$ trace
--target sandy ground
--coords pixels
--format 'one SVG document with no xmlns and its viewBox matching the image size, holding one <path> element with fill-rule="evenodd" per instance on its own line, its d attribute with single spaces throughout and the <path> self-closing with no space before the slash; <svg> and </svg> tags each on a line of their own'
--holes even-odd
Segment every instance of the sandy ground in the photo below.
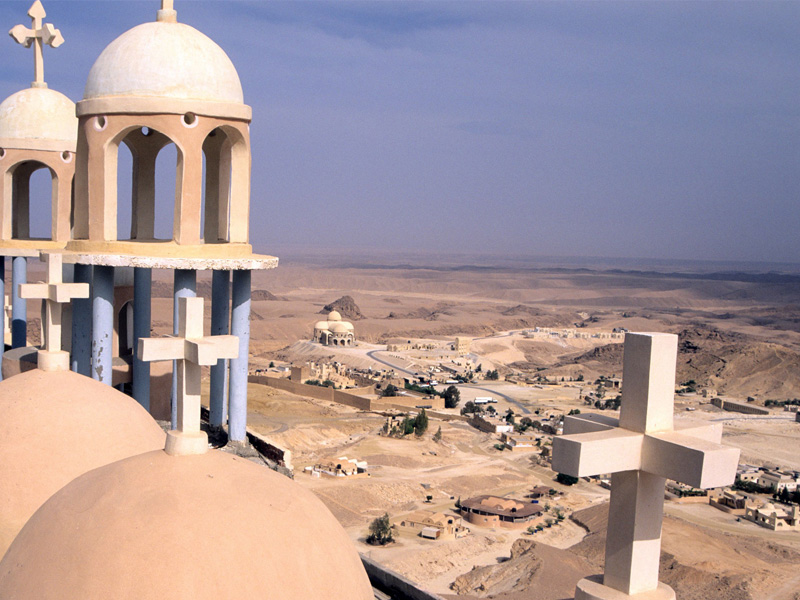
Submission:
<svg viewBox="0 0 800 600">
<path fill-rule="evenodd" d="M 747 389 L 770 390 L 780 398 L 800 397 L 795 363 L 800 344 L 800 292 L 797 285 L 730 280 L 688 279 L 627 273 L 545 272 L 505 269 L 494 270 L 350 267 L 289 264 L 271 272 L 254 274 L 253 290 L 268 290 L 279 299 L 254 301 L 251 346 L 254 368 L 295 352 L 298 360 L 334 358 L 360 366 L 370 364 L 365 352 L 394 337 L 448 339 L 461 334 L 475 338 L 472 350 L 484 366 L 558 376 L 583 373 L 589 382 L 599 375 L 619 375 L 618 356 L 609 351 L 573 364 L 573 358 L 602 349 L 592 340 L 535 341 L 507 333 L 534 327 L 572 327 L 581 322 L 601 332 L 620 326 L 630 330 L 675 331 L 698 326 L 728 335 L 729 345 L 749 344 L 737 370 L 724 371 L 722 382 L 745 393 Z M 403 534 L 388 548 L 373 548 L 363 543 L 369 521 L 387 511 L 393 519 L 420 508 L 452 511 L 456 499 L 484 493 L 520 495 L 536 484 L 552 485 L 567 493 L 555 503 L 569 513 L 607 500 L 608 492 L 584 481 L 567 491 L 553 482 L 553 474 L 530 455 L 495 451 L 495 439 L 464 424 L 433 421 L 424 439 L 393 439 L 377 436 L 383 417 L 258 386 L 250 386 L 250 426 L 293 453 L 297 482 L 315 492 L 345 527 L 360 549 L 431 590 L 445 594 L 455 578 L 477 566 L 503 565 L 517 539 L 530 538 L 523 533 L 476 528 L 465 539 L 433 542 Z M 782 548 L 800 544 L 800 533 L 776 536 L 751 524 L 740 523 L 706 506 L 668 504 L 663 551 L 677 562 L 672 570 L 701 588 L 721 576 L 750 595 L 737 595 L 724 590 L 705 597 L 745 599 L 792 600 L 800 559 Z M 742 461 L 800 469 L 800 429 L 786 412 L 763 418 L 720 412 L 698 396 L 677 397 L 675 417 L 724 422 L 726 443 L 742 448 Z M 461 387 L 464 401 L 479 395 L 497 394 L 499 409 L 534 416 L 587 408 L 579 398 L 591 385 L 519 386 L 502 382 L 481 382 L 480 388 Z M 324 305 L 344 295 L 352 295 L 365 318 L 354 323 L 363 347 L 344 353 L 306 343 Z M 547 566 L 578 557 L 577 549 L 594 544 L 583 529 L 568 521 L 534 536 Z M 316 479 L 300 472 L 305 465 L 344 455 L 369 461 L 371 477 L 349 480 Z M 154 311 L 154 328 L 161 333 L 171 329 L 171 299 L 158 298 Z M 566 597 L 563 589 L 538 589 L 525 595 L 512 590 L 500 597 L 554 600 Z M 441 425 L 444 440 L 436 444 L 430 435 Z M 713 354 L 702 365 L 721 369 Z M 757 557 L 758 543 L 774 550 Z M 598 550 L 593 545 L 587 559 L 596 563 Z M 406 355 L 404 365 L 425 361 Z M 588 568 L 576 561 L 573 576 Z"/>
</svg>

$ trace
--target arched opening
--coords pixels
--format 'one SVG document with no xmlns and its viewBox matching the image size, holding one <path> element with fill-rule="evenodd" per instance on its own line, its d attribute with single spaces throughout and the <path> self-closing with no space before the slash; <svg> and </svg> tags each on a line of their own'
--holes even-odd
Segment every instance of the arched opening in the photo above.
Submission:
<svg viewBox="0 0 800 600">
<path fill-rule="evenodd" d="M 135 239 L 135 235 L 132 228 L 134 204 L 133 195 L 134 194 L 132 181 L 134 176 L 134 163 L 131 149 L 127 142 L 119 144 L 117 159 L 117 240 Z"/>
<path fill-rule="evenodd" d="M 34 237 L 42 239 L 51 239 L 52 233 L 52 207 L 54 200 L 57 196 L 57 183 L 55 175 L 51 169 L 41 162 L 35 161 L 26 161 L 14 167 L 12 179 L 11 228 L 11 239 L 30 239 Z M 31 210 L 31 201 L 33 201 L 33 210 Z"/>
<path fill-rule="evenodd" d="M 117 240 L 134 240 L 173 239 L 173 227 L 178 157 L 178 151 L 174 143 L 164 134 L 145 126 L 136 126 L 121 133 L 119 145 L 126 147 L 125 151 L 117 150 Z"/>
<path fill-rule="evenodd" d="M 209 133 L 203 143 L 203 198 L 201 210 L 200 238 L 206 243 L 211 243 L 229 240 L 230 223 L 231 191 L 233 171 L 232 155 L 233 143 L 228 133 L 222 128 L 216 128 Z"/>
<path fill-rule="evenodd" d="M 134 344 L 133 325 L 133 302 L 128 300 L 121 308 L 118 314 L 118 351 L 120 357 L 130 356 L 134 354 L 133 342 Z"/>
<path fill-rule="evenodd" d="M 35 239 L 52 239 L 52 208 L 57 198 L 56 179 L 55 175 L 51 170 L 40 163 L 36 163 L 40 166 L 31 174 L 29 188 L 31 202 L 29 224 L 30 228 L 29 237 Z"/>
</svg>

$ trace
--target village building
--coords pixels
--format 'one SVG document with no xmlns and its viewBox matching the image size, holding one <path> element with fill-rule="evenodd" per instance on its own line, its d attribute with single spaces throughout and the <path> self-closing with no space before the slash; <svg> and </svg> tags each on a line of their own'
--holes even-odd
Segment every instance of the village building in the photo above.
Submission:
<svg viewBox="0 0 800 600">
<path fill-rule="evenodd" d="M 453 345 L 453 349 L 457 355 L 462 356 L 468 354 L 470 351 L 470 347 L 471 339 L 466 337 L 455 337 L 455 341 Z"/>
<path fill-rule="evenodd" d="M 728 513 L 739 515 L 744 515 L 747 501 L 747 497 L 741 493 L 731 490 L 723 490 L 719 495 L 709 495 L 709 505 Z"/>
<path fill-rule="evenodd" d="M 507 449 L 512 451 L 531 450 L 535 449 L 537 447 L 536 443 L 540 436 L 527 434 L 503 433 L 501 436 L 501 440 Z"/>
<path fill-rule="evenodd" d="M 304 469 L 313 476 L 338 477 L 344 477 L 369 476 L 367 461 L 363 461 L 342 456 L 336 459 L 316 464 L 312 467 L 307 467 Z"/>
<path fill-rule="evenodd" d="M 402 528 L 415 531 L 422 537 L 430 539 L 448 539 L 459 538 L 469 533 L 469 529 L 464 526 L 462 517 L 458 516 L 426 510 L 418 510 L 402 518 L 396 525 Z"/>
<path fill-rule="evenodd" d="M 777 506 L 771 503 L 767 503 L 762 506 L 747 503 L 743 517 L 761 526 L 774 531 L 787 530 L 800 530 L 800 507 L 794 505 L 790 508 Z"/>
<path fill-rule="evenodd" d="M 745 464 L 739 464 L 737 468 L 736 477 L 736 481 L 747 482 L 756 482 L 761 474 L 761 468 L 753 465 Z"/>
<path fill-rule="evenodd" d="M 785 489 L 789 492 L 795 492 L 800 484 L 800 473 L 796 472 L 790 473 L 770 469 L 760 471 L 756 483 L 760 486 L 773 489 L 775 493 Z"/>
<path fill-rule="evenodd" d="M 540 504 L 518 500 L 502 498 L 488 495 L 483 495 L 461 501 L 461 512 L 465 519 L 470 523 L 481 526 L 490 527 L 499 527 L 511 529 L 521 529 L 537 524 L 542 520 L 544 509 Z"/>
<path fill-rule="evenodd" d="M 474 414 L 470 420 L 469 424 L 482 431 L 489 433 L 511 433 L 514 429 L 513 425 L 499 417 L 484 413 L 485 414 Z"/>
<path fill-rule="evenodd" d="M 558 493 L 555 489 L 548 486 L 535 486 L 527 496 L 529 498 L 536 500 L 553 496 L 554 496 Z"/>
<path fill-rule="evenodd" d="M 326 321 L 319 321 L 314 325 L 313 341 L 328 346 L 353 346 L 355 343 L 355 336 L 353 324 L 343 320 L 339 312 L 334 310 L 329 313 Z"/>
</svg>

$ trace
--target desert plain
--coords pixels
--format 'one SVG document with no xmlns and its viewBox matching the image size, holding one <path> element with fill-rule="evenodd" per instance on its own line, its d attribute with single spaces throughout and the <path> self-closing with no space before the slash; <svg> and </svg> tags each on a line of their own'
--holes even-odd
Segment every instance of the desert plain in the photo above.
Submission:
<svg viewBox="0 0 800 600">
<path fill-rule="evenodd" d="M 470 351 L 483 370 L 498 369 L 500 380 L 461 386 L 461 404 L 487 393 L 497 398 L 497 411 L 535 418 L 596 409 L 582 400 L 598 377 L 622 377 L 622 343 L 605 339 L 532 339 L 523 333 L 534 328 L 575 329 L 589 333 L 619 330 L 672 332 L 679 335 L 677 386 L 691 380 L 696 392 L 676 395 L 676 419 L 691 418 L 724 423 L 724 443 L 741 448 L 740 463 L 800 470 L 800 425 L 791 413 L 778 408 L 763 416 L 725 412 L 711 405 L 702 390 L 730 399 L 763 404 L 800 397 L 800 273 L 689 264 L 666 267 L 595 265 L 588 269 L 574 265 L 455 263 L 385 261 L 333 256 L 284 260 L 277 270 L 254 273 L 251 330 L 251 371 L 268 370 L 269 366 L 338 361 L 349 366 L 412 372 L 437 360 L 424 352 L 388 353 L 384 344 L 395 339 L 446 341 L 460 335 L 472 339 Z M 497 435 L 482 432 L 461 421 L 432 418 L 424 436 L 388 437 L 380 433 L 388 417 L 251 383 L 249 391 L 249 428 L 291 453 L 295 480 L 318 495 L 349 533 L 360 551 L 441 597 L 552 600 L 571 598 L 578 578 L 601 571 L 608 492 L 594 481 L 562 486 L 538 452 L 498 451 Z M 660 578 L 674 588 L 682 600 L 800 600 L 800 531 L 773 532 L 700 503 L 666 502 Z M 386 513 L 394 523 L 420 508 L 455 515 L 455 500 L 486 493 L 521 498 L 537 485 L 549 486 L 557 492 L 547 502 L 548 514 L 569 516 L 538 533 L 471 526 L 469 536 L 451 540 L 427 540 L 398 528 L 393 543 L 381 548 L 365 544 L 370 521 Z M 342 314 L 356 326 L 357 347 L 339 350 L 310 342 L 315 322 L 325 318 L 323 307 L 347 295 L 352 299 Z M 311 478 L 303 468 L 342 456 L 368 461 L 369 478 Z M 156 334 L 170 333 L 172 304 L 168 279 L 155 275 L 153 325 Z M 544 377 L 553 385 L 532 385 L 505 381 L 506 376 Z M 198 293 L 208 296 L 211 282 L 199 274 Z"/>
</svg>

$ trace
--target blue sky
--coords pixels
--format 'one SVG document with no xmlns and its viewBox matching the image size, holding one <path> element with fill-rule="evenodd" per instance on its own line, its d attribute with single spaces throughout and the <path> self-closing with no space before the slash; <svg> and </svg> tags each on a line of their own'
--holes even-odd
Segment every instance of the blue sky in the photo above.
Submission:
<svg viewBox="0 0 800 600">
<path fill-rule="evenodd" d="M 324 250 L 621 257 L 800 262 L 800 226 L 800 2 L 199 2 L 175 0 L 179 20 L 205 32 L 230 55 L 242 79 L 246 102 L 254 108 L 251 241 L 261 252 L 300 247 Z M 45 49 L 45 74 L 49 85 L 78 101 L 93 60 L 111 40 L 135 24 L 154 19 L 158 1 L 80 2 L 49 0 L 47 20 L 60 28 L 67 42 L 59 49 Z M 7 37 L 0 53 L 0 97 L 6 97 L 31 81 L 32 57 Z M 27 19 L 28 2 L 0 1 L 0 25 L 7 29 Z"/>
</svg>

